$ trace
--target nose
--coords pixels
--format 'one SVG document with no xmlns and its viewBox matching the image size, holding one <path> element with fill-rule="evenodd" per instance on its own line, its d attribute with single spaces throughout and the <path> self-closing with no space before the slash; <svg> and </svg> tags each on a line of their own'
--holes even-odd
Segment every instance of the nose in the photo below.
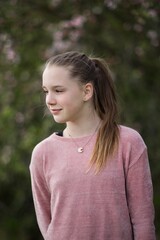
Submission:
<svg viewBox="0 0 160 240">
<path fill-rule="evenodd" d="M 52 93 L 48 93 L 46 96 L 46 104 L 49 105 L 55 105 L 56 104 L 56 100 L 54 94 Z"/>
</svg>

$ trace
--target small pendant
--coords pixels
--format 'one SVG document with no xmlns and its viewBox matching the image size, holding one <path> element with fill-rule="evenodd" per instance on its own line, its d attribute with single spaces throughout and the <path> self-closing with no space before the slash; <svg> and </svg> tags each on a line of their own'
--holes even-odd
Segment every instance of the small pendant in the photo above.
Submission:
<svg viewBox="0 0 160 240">
<path fill-rule="evenodd" d="M 84 151 L 83 147 L 80 147 L 76 150 L 80 153 L 82 153 Z"/>
</svg>

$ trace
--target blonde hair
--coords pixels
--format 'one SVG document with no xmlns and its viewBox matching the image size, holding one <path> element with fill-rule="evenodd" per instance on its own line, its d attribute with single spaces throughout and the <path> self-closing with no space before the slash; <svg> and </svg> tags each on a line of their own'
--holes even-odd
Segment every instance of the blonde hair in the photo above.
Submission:
<svg viewBox="0 0 160 240">
<path fill-rule="evenodd" d="M 117 105 L 117 101 L 114 84 L 109 68 L 107 64 L 104 60 L 100 58 L 96 58 L 88 57 L 82 53 L 72 51 L 60 54 L 50 58 L 47 63 L 47 65 L 55 65 L 68 67 L 72 77 L 75 77 L 83 84 L 90 82 L 93 84 L 94 91 L 93 96 L 93 100 L 94 108 L 101 120 L 101 125 L 98 131 L 96 142 L 93 151 L 90 161 L 90 167 L 94 167 L 97 174 L 105 165 L 108 159 L 116 150 L 118 146 L 119 134 L 119 130 L 117 122 L 118 110 Z"/>
</svg>

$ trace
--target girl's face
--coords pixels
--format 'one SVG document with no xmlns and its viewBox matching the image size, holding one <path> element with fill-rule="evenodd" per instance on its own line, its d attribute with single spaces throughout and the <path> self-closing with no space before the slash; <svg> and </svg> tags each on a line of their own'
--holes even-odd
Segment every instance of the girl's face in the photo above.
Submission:
<svg viewBox="0 0 160 240">
<path fill-rule="evenodd" d="M 55 121 L 59 123 L 63 123 L 79 121 L 82 118 L 85 111 L 84 108 L 86 95 L 85 92 L 84 87 L 78 80 L 71 77 L 70 75 L 70 71 L 65 67 L 58 66 L 54 65 L 50 66 L 49 66 L 44 70 L 43 77 L 43 86 L 42 86 L 46 95 L 46 104 L 48 108 L 53 116 Z"/>
</svg>

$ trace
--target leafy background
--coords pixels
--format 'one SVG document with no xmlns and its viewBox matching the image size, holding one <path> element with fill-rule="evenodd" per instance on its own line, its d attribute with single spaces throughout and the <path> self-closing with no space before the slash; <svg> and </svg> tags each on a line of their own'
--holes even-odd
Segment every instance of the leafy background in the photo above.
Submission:
<svg viewBox="0 0 160 240">
<path fill-rule="evenodd" d="M 160 174 L 160 150 L 159 146 L 160 140 L 160 102 L 159 98 L 160 88 L 160 50 L 159 46 L 160 32 L 160 2 L 156 0 L 152 1 L 148 0 L 69 0 L 8 0 L 4 1 L 0 0 L 0 94 L 1 98 L 0 105 L 0 240 L 42 240 L 35 218 L 30 185 L 29 167 L 31 152 L 34 146 L 41 140 L 58 128 L 46 111 L 41 90 L 41 76 L 44 63 L 51 55 L 71 50 L 79 50 L 97 56 L 103 57 L 109 62 L 117 88 L 121 110 L 121 123 L 134 128 L 138 130 L 144 139 L 148 147 L 149 156 L 154 188 L 155 221 L 157 234 L 157 239 L 160 239 L 160 188 L 159 184 Z"/>
</svg>

